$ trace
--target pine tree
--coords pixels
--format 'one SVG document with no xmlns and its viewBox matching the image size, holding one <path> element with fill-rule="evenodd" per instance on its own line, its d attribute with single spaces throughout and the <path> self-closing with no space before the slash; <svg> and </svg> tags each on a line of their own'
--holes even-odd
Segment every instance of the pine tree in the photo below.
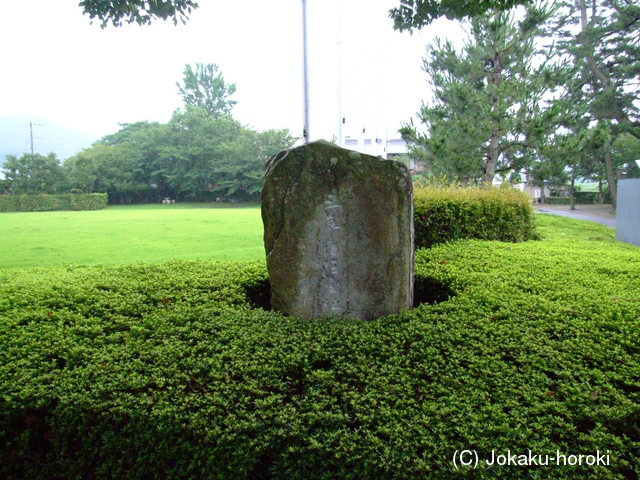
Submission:
<svg viewBox="0 0 640 480">
<path fill-rule="evenodd" d="M 531 149 L 537 149 L 554 127 L 558 109 L 550 108 L 545 97 L 553 85 L 554 67 L 547 64 L 538 51 L 535 41 L 540 27 L 550 15 L 549 11 L 530 8 L 522 21 L 516 23 L 512 13 L 494 12 L 473 19 L 470 23 L 470 37 L 461 52 L 456 51 L 451 42 L 437 42 L 428 47 L 428 56 L 424 60 L 424 70 L 429 76 L 434 92 L 434 101 L 429 105 L 423 105 L 418 115 L 419 120 L 426 128 L 426 133 L 419 132 L 412 122 L 401 130 L 402 136 L 413 145 L 412 155 L 423 161 L 431 172 L 465 181 L 480 180 L 485 183 L 491 183 L 497 173 L 507 175 L 509 171 L 518 170 L 531 161 Z"/>
</svg>

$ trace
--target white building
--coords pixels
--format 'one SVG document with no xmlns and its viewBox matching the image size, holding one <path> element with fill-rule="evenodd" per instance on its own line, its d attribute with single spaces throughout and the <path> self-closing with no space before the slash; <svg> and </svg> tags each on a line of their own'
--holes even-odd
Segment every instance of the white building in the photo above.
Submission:
<svg viewBox="0 0 640 480">
<path fill-rule="evenodd" d="M 402 138 L 389 139 L 381 138 L 374 138 L 363 136 L 357 137 L 345 136 L 342 147 L 362 153 L 381 157 L 387 159 L 409 152 L 406 143 Z"/>
<path fill-rule="evenodd" d="M 549 186 L 542 187 L 534 185 L 532 177 L 528 174 L 522 173 L 521 175 L 526 179 L 522 182 L 517 184 L 513 184 L 513 187 L 518 190 L 522 191 L 526 193 L 533 199 L 537 202 L 543 197 L 549 197 L 551 194 Z M 496 175 L 493 182 L 493 186 L 500 186 L 505 179 L 499 175 Z"/>
<path fill-rule="evenodd" d="M 390 159 L 408 153 L 408 148 L 406 142 L 400 138 L 382 139 L 384 138 L 367 138 L 363 136 L 359 138 L 355 138 L 345 135 L 342 147 L 362 153 L 381 157 L 385 159 Z M 407 165 L 411 173 L 420 173 L 425 169 L 420 163 L 410 158 Z"/>
</svg>

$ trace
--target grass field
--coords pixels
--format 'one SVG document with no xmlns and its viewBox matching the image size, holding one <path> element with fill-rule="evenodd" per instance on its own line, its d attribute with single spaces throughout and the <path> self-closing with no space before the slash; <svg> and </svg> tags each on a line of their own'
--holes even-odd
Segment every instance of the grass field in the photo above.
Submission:
<svg viewBox="0 0 640 480">
<path fill-rule="evenodd" d="M 0 268 L 16 268 L 53 266 L 68 263 L 89 265 L 130 263 L 139 261 L 161 262 L 173 259 L 214 260 L 260 260 L 264 258 L 262 221 L 259 206 L 221 206 L 209 204 L 177 204 L 165 205 L 114 206 L 100 211 L 5 213 L 0 215 Z"/>
<path fill-rule="evenodd" d="M 113 206 L 100 211 L 4 213 L 0 215 L 0 268 L 46 267 L 67 264 L 95 265 L 102 264 L 123 264 L 141 261 L 154 263 L 172 260 L 221 260 L 239 261 L 264 259 L 263 230 L 259 205 L 246 206 L 206 204 Z M 539 231 L 544 236 L 573 236 L 577 230 L 580 238 L 605 236 L 614 242 L 615 232 L 611 229 L 604 229 L 590 222 L 579 222 L 580 229 L 568 228 L 573 222 L 566 222 L 555 216 L 538 214 Z"/>
</svg>

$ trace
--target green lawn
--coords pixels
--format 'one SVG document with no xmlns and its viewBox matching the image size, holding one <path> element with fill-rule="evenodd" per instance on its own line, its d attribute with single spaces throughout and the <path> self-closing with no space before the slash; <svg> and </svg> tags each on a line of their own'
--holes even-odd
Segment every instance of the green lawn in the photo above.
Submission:
<svg viewBox="0 0 640 480">
<path fill-rule="evenodd" d="M 0 268 L 15 268 L 53 266 L 68 263 L 89 265 L 130 263 L 139 261 L 161 262 L 173 259 L 230 260 L 260 260 L 264 258 L 260 210 L 258 206 L 221 206 L 209 204 L 177 204 L 168 205 L 113 206 L 100 211 L 5 213 L 0 214 Z"/>
<path fill-rule="evenodd" d="M 46 267 L 67 264 L 95 265 L 102 264 L 123 264 L 141 261 L 154 263 L 172 260 L 219 260 L 240 261 L 264 259 L 263 230 L 259 206 L 218 205 L 214 204 L 178 204 L 164 205 L 112 206 L 100 211 L 4 213 L 0 214 L 0 250 L 4 253 L 0 258 L 0 268 Z M 615 241 L 615 231 L 590 222 L 574 222 L 557 216 L 538 214 L 539 231 L 544 237 L 568 240 L 594 240 Z"/>
</svg>

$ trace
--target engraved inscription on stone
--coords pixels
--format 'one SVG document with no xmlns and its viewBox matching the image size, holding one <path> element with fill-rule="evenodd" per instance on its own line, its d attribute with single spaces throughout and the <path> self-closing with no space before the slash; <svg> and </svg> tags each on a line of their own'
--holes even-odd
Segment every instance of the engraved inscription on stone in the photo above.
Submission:
<svg viewBox="0 0 640 480">
<path fill-rule="evenodd" d="M 344 247 L 341 236 L 339 231 L 341 228 L 343 208 L 337 201 L 336 194 L 329 194 L 325 203 L 324 209 L 325 221 L 325 228 L 323 234 L 322 263 L 323 267 L 322 271 L 320 305 L 322 313 L 330 315 L 341 315 L 345 309 L 345 299 L 341 292 L 342 261 L 341 256 Z"/>
</svg>

